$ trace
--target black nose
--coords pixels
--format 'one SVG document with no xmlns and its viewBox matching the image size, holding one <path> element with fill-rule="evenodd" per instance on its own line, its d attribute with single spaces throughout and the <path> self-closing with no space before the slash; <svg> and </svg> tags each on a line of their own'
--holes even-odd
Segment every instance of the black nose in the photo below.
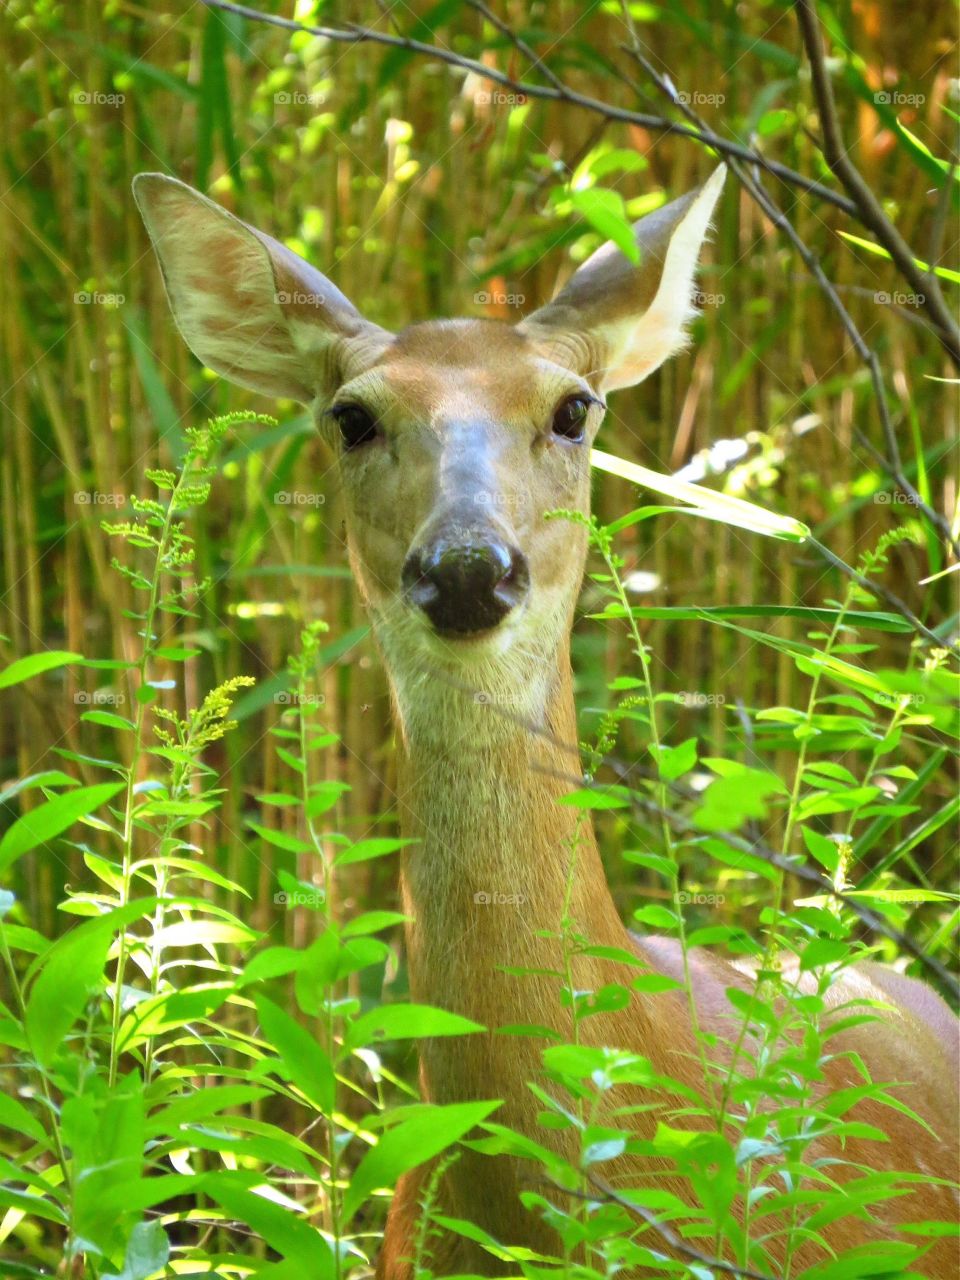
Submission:
<svg viewBox="0 0 960 1280">
<path fill-rule="evenodd" d="M 409 600 L 424 612 L 438 632 L 464 635 L 487 630 L 499 624 L 507 614 L 525 599 L 529 589 L 529 571 L 526 558 L 517 550 L 496 542 L 438 541 L 409 553 L 402 571 L 402 583 Z"/>
</svg>

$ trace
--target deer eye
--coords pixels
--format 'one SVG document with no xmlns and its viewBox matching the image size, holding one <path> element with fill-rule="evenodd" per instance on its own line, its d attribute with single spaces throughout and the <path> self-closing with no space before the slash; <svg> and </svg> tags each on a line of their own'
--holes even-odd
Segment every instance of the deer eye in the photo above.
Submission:
<svg viewBox="0 0 960 1280">
<path fill-rule="evenodd" d="M 360 405 L 347 403 L 333 406 L 329 412 L 337 423 L 345 449 L 349 451 L 374 441 L 378 435 L 377 423 L 373 415 Z"/>
<path fill-rule="evenodd" d="M 590 406 L 595 401 L 576 394 L 563 401 L 555 411 L 552 423 L 552 430 L 554 434 L 575 442 L 583 439 Z"/>
</svg>

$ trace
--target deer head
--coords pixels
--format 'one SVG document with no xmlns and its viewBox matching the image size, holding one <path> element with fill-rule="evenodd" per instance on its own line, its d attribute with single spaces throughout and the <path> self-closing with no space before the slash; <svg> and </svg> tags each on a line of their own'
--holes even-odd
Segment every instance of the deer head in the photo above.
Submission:
<svg viewBox="0 0 960 1280">
<path fill-rule="evenodd" d="M 590 509 L 590 446 L 604 416 L 606 393 L 642 380 L 684 344 L 696 260 L 725 176 L 721 166 L 704 186 L 647 216 L 634 227 L 641 258 L 635 266 L 610 242 L 579 268 L 554 300 L 515 326 L 476 318 L 415 323 L 395 336 L 365 319 L 328 279 L 273 238 L 240 221 L 182 182 L 157 174 L 138 175 L 133 190 L 157 254 L 178 328 L 197 358 L 223 376 L 266 395 L 290 397 L 310 405 L 319 429 L 334 451 L 345 501 L 349 556 L 391 676 L 405 732 L 435 721 L 425 692 L 440 673 L 461 690 L 484 690 L 509 699 L 520 715 L 542 721 L 550 672 L 565 645 L 585 560 L 585 531 L 567 522 L 543 519 L 551 508 Z"/>
</svg>

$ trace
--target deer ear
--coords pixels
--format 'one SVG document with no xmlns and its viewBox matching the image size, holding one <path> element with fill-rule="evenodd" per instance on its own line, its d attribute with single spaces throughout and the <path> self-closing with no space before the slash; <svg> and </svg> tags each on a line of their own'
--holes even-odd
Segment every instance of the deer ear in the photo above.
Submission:
<svg viewBox="0 0 960 1280">
<path fill-rule="evenodd" d="M 722 164 L 701 188 L 657 210 L 634 224 L 634 236 L 640 252 L 640 262 L 634 266 L 612 242 L 607 242 L 578 269 L 553 301 L 524 320 L 519 327 L 533 339 L 555 349 L 557 362 L 569 364 L 572 352 L 577 371 L 604 391 L 639 383 L 686 343 L 685 325 L 696 314 L 691 295 L 697 260 L 727 171 Z"/>
<path fill-rule="evenodd" d="M 359 355 L 386 344 L 391 335 L 366 320 L 328 279 L 276 240 L 236 218 L 186 184 L 164 175 L 147 173 L 134 178 L 133 193 L 158 258 L 174 318 L 187 345 L 203 363 L 230 380 L 267 395 L 292 398 L 305 403 L 332 392 L 344 379 L 344 367 Z"/>
</svg>

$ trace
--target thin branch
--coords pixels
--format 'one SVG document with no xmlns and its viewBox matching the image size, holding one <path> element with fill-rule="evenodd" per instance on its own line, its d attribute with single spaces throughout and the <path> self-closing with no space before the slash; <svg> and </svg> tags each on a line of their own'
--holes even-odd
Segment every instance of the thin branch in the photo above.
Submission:
<svg viewBox="0 0 960 1280">
<path fill-rule="evenodd" d="M 939 285 L 934 269 L 939 265 L 950 202 L 957 173 L 957 164 L 954 160 L 950 165 L 944 185 L 939 195 L 933 223 L 928 254 L 929 271 L 935 282 Z"/>
<path fill-rule="evenodd" d="M 530 71 L 539 71 L 555 89 L 564 93 L 564 85 L 552 70 L 509 25 L 497 15 L 481 0 L 468 0 L 468 4 L 485 18 L 498 32 L 512 43 L 516 49 L 530 61 Z"/>
<path fill-rule="evenodd" d="M 818 872 L 798 861 L 785 857 L 759 842 L 744 839 L 731 832 L 710 832 L 732 848 L 756 857 L 814 887 L 821 894 L 827 894 L 851 909 L 866 927 L 886 937 L 912 956 L 936 978 L 944 994 L 949 996 L 955 1007 L 960 1006 L 960 982 L 938 961 L 932 957 L 909 935 L 888 924 L 884 918 L 864 905 L 856 898 L 832 885 Z M 663 816 L 682 834 L 703 836 L 704 832 L 683 815 L 673 810 L 662 810 L 651 800 L 642 799 L 631 790 L 631 798 L 634 803 L 647 810 Z M 581 787 L 585 785 L 582 779 L 576 779 L 576 785 Z"/>
<path fill-rule="evenodd" d="M 852 581 L 878 597 L 907 620 L 918 633 L 937 647 L 948 647 L 944 638 L 932 630 L 916 616 L 906 603 L 882 584 L 861 574 L 812 536 L 807 539 L 807 543 L 823 556 L 832 567 L 836 568 Z"/>
<path fill-rule="evenodd" d="M 657 1232 L 669 1247 L 682 1258 L 689 1259 L 712 1271 L 718 1271 L 747 1280 L 775 1280 L 772 1276 L 735 1263 L 730 1263 L 703 1253 L 687 1243 L 665 1223 L 660 1222 L 652 1211 L 636 1203 L 608 1184 L 594 1172 L 587 1170 L 584 1176 L 597 1189 L 604 1200 L 622 1207 Z M 598 1197 L 573 1188 L 564 1186 L 551 1179 L 547 1185 L 567 1197 L 582 1201 L 595 1201 Z"/>
<path fill-rule="evenodd" d="M 588 1181 L 609 1201 L 616 1204 L 654 1229 L 673 1250 L 683 1259 L 688 1259 L 708 1269 L 748 1280 L 773 1280 L 772 1276 L 735 1263 L 728 1262 L 704 1253 L 687 1243 L 665 1223 L 660 1222 L 652 1211 L 630 1199 L 614 1188 L 592 1171 L 587 1171 Z"/>
<path fill-rule="evenodd" d="M 885 213 L 873 192 L 850 159 L 842 140 L 832 86 L 827 68 L 814 0 L 795 0 L 795 9 L 809 63 L 822 134 L 821 148 L 828 166 L 856 204 L 859 218 L 875 235 L 918 296 L 934 324 L 941 345 L 956 367 L 960 368 L 960 327 L 944 302 L 931 268 L 929 274 L 917 265 L 915 256 Z"/>
<path fill-rule="evenodd" d="M 955 182 L 957 171 L 957 161 L 952 161 L 946 174 L 944 184 L 939 195 L 931 232 L 930 245 L 927 256 L 929 276 L 939 304 L 945 307 L 940 281 L 936 271 L 940 261 L 949 207 L 955 190 Z"/>
<path fill-rule="evenodd" d="M 629 791 L 631 806 L 667 820 L 681 835 L 694 836 L 710 835 L 721 840 L 732 848 L 761 860 L 815 888 L 820 894 L 827 895 L 851 909 L 866 927 L 886 937 L 912 956 L 938 980 L 945 995 L 949 996 L 955 1007 L 960 1006 L 960 982 L 938 961 L 926 953 L 920 944 L 849 894 L 831 884 L 821 874 L 804 863 L 776 852 L 757 840 L 746 839 L 726 830 L 706 832 L 684 815 L 673 809 L 662 807 L 652 800 L 641 796 L 630 784 L 628 779 L 634 768 L 610 754 L 603 756 L 603 763 L 611 767 Z M 604 785 L 593 782 L 581 775 L 538 765 L 534 762 L 531 767 L 533 771 L 565 782 L 573 788 L 605 791 Z M 530 724 L 530 731 L 553 741 L 549 733 Z M 572 754 L 580 749 L 570 744 L 556 744 Z M 675 784 L 670 784 L 675 791 L 679 791 Z"/>
<path fill-rule="evenodd" d="M 894 942 L 898 948 L 910 954 L 940 982 L 942 991 L 953 1001 L 955 1007 L 960 1006 L 960 983 L 942 964 L 926 953 L 920 944 L 849 894 L 833 885 L 818 871 L 795 859 L 778 853 L 759 841 L 745 838 L 733 832 L 722 830 L 708 833 L 741 852 L 756 857 L 814 887 L 819 893 L 828 895 L 849 908 L 866 927 Z M 701 836 L 708 834 L 675 809 L 664 808 L 642 796 L 630 785 L 629 778 L 635 768 L 610 753 L 601 758 L 613 770 L 630 792 L 630 802 L 634 809 L 644 809 L 666 819 L 680 834 Z M 541 724 L 509 708 L 489 702 L 489 711 L 551 745 L 571 759 L 571 766 L 580 766 L 580 745 L 576 742 L 565 742 Z M 563 782 L 575 789 L 604 790 L 603 786 L 585 778 L 581 772 L 544 766 L 531 760 L 531 771 Z M 431 676 L 472 697 L 477 690 L 441 668 L 430 668 Z M 669 785 L 679 797 L 683 794 L 675 782 Z"/>
<path fill-rule="evenodd" d="M 446 48 L 403 36 L 395 35 L 352 24 L 336 27 L 316 26 L 270 14 L 227 0 L 201 0 L 205 6 L 289 31 L 306 33 L 338 43 L 361 45 L 367 43 L 402 49 L 477 75 L 527 98 L 566 103 L 599 115 L 608 120 L 634 125 L 658 133 L 686 137 L 718 152 L 759 166 L 784 182 L 804 190 L 854 217 L 858 214 L 857 205 L 847 197 L 747 147 L 729 140 L 708 129 L 700 130 L 663 117 L 645 114 L 614 106 L 578 92 L 567 86 L 541 85 L 517 79 L 495 68 Z"/>
<path fill-rule="evenodd" d="M 746 172 L 738 160 L 731 159 L 730 166 L 750 196 L 766 215 L 791 243 L 834 309 L 858 356 L 868 369 L 878 407 L 883 434 L 888 452 L 886 459 L 875 450 L 875 455 L 896 485 L 908 496 L 911 502 L 926 518 L 953 550 L 955 556 L 960 560 L 960 539 L 956 538 L 946 517 L 929 506 L 905 475 L 891 416 L 880 364 L 874 351 L 869 347 L 840 297 L 836 287 L 825 273 L 816 255 L 810 250 L 786 216 L 769 195 L 756 177 Z M 673 89 L 637 48 L 625 49 L 640 65 L 665 96 L 675 101 Z M 697 113 L 688 104 L 678 103 L 682 112 L 698 128 L 702 123 Z"/>
</svg>

